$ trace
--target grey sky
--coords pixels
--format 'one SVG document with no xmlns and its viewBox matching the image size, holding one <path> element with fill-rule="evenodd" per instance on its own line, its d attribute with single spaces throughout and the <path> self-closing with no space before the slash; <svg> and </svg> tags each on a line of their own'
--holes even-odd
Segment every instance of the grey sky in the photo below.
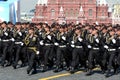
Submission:
<svg viewBox="0 0 120 80">
<path fill-rule="evenodd" d="M 39 0 L 19 0 L 21 1 L 20 5 L 21 3 L 21 12 L 28 12 L 32 9 L 34 9 L 36 4 L 38 1 Z M 118 3 L 119 2 L 120 4 L 120 0 L 108 0 L 106 1 L 110 4 Z"/>
</svg>

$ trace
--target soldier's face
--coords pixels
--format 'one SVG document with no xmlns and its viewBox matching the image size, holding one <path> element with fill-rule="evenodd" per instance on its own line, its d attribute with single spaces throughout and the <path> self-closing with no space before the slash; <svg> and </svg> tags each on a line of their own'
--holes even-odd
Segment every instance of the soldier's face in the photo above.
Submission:
<svg viewBox="0 0 120 80">
<path fill-rule="evenodd" d="M 114 35 L 114 33 L 116 32 L 112 31 L 111 30 L 110 35 Z"/>
<path fill-rule="evenodd" d="M 16 28 L 19 29 L 21 28 L 21 25 L 16 25 Z"/>
<path fill-rule="evenodd" d="M 43 25 L 44 29 L 46 26 L 44 23 Z"/>
<path fill-rule="evenodd" d="M 91 34 L 93 30 L 91 29 L 89 31 Z"/>
<path fill-rule="evenodd" d="M 65 30 L 62 28 L 60 28 L 60 32 L 63 32 Z"/>
<path fill-rule="evenodd" d="M 89 28 L 89 26 L 86 26 L 85 29 L 88 30 Z"/>
<path fill-rule="evenodd" d="M 30 24 L 27 24 L 26 27 L 29 28 Z"/>
<path fill-rule="evenodd" d="M 34 31 L 30 29 L 29 32 L 29 34 L 33 34 Z"/>
<path fill-rule="evenodd" d="M 3 23 L 1 26 L 2 28 L 6 27 L 6 24 Z"/>
<path fill-rule="evenodd" d="M 99 29 L 97 30 L 100 30 L 100 26 L 99 26 L 95 28 Z"/>
<path fill-rule="evenodd" d="M 101 32 L 106 33 L 108 31 L 105 29 Z"/>
<path fill-rule="evenodd" d="M 112 30 L 112 27 L 109 27 L 108 30 Z"/>
<path fill-rule="evenodd" d="M 120 30 L 119 30 L 116 32 L 118 36 L 119 34 L 120 36 Z"/>
<path fill-rule="evenodd" d="M 49 28 L 45 27 L 45 31 L 49 31 Z"/>
<path fill-rule="evenodd" d="M 23 23 L 22 28 L 26 28 L 26 25 L 24 24 Z"/>
<path fill-rule="evenodd" d="M 13 26 L 12 24 L 8 24 L 8 26 L 9 28 Z"/>
<path fill-rule="evenodd" d="M 97 34 L 97 30 L 93 30 L 92 34 L 94 35 Z"/>
<path fill-rule="evenodd" d="M 39 25 L 35 26 L 39 29 L 42 27 Z"/>
<path fill-rule="evenodd" d="M 78 30 L 75 30 L 76 35 L 77 34 L 81 31 L 77 29 Z"/>
<path fill-rule="evenodd" d="M 57 29 L 53 28 L 52 27 L 51 31 L 55 31 Z"/>
</svg>

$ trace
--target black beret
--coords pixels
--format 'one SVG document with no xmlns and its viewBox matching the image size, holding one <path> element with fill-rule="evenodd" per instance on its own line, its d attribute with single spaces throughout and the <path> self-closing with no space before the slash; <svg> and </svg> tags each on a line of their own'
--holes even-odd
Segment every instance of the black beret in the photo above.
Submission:
<svg viewBox="0 0 120 80">
<path fill-rule="evenodd" d="M 21 22 L 16 22 L 15 25 L 21 25 Z"/>
</svg>

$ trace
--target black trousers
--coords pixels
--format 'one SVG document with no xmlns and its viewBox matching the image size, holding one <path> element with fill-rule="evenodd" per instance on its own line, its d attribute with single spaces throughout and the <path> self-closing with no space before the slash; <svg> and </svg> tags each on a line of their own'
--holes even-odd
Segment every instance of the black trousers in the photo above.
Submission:
<svg viewBox="0 0 120 80">
<path fill-rule="evenodd" d="M 3 46 L 2 50 L 3 48 L 2 60 L 1 66 L 2 65 L 6 64 L 5 63 L 5 61 L 8 55 L 7 52 L 8 54 L 8 48 L 9 50 L 8 46 L 9 48 L 9 42 L 2 42 L 2 48 Z"/>
<path fill-rule="evenodd" d="M 11 43 L 8 48 L 8 54 L 7 59 L 10 64 L 12 64 L 14 57 L 14 42 L 9 42 Z"/>
<path fill-rule="evenodd" d="M 116 51 L 118 51 L 117 56 L 117 63 L 120 67 L 120 49 L 118 50 Z"/>
<path fill-rule="evenodd" d="M 70 55 L 67 50 L 67 47 L 61 47 L 63 48 L 59 47 L 58 46 L 57 51 L 56 60 L 57 58 L 56 62 L 56 66 L 60 66 L 59 67 L 64 65 L 62 64 L 63 62 L 61 61 L 65 60 L 67 68 L 68 66 L 69 68 L 70 62 L 69 55 Z"/>
<path fill-rule="evenodd" d="M 36 56 L 37 56 L 34 50 L 27 48 L 27 52 L 28 60 L 28 66 L 27 70 L 31 71 L 33 68 L 36 72 Z"/>
<path fill-rule="evenodd" d="M 44 54 L 44 46 L 39 45 L 38 48 L 39 52 L 40 52 L 38 56 L 38 65 L 40 65 L 44 63 L 44 56 L 43 58 Z"/>
<path fill-rule="evenodd" d="M 51 53 L 52 47 L 51 45 L 47 46 L 44 46 L 44 52 L 43 50 L 44 58 L 43 65 L 46 66 L 50 65 L 51 60 L 50 57 L 52 56 L 49 56 L 53 53 Z"/>
<path fill-rule="evenodd" d="M 72 58 L 71 67 L 75 68 L 76 67 L 80 64 L 84 66 L 85 68 L 86 66 L 86 61 L 85 57 L 86 57 L 84 50 L 81 48 L 74 48 L 72 54 Z"/>
<path fill-rule="evenodd" d="M 0 58 L 2 55 L 2 44 L 0 40 Z"/>
<path fill-rule="evenodd" d="M 22 46 L 20 53 L 20 58 L 23 64 L 26 64 L 28 62 L 27 51 L 27 47 L 26 46 Z"/>
<path fill-rule="evenodd" d="M 88 69 L 90 69 L 94 68 L 95 64 L 96 63 L 100 65 L 101 67 L 102 65 L 102 61 L 100 55 L 100 51 L 98 50 L 92 50 L 94 49 L 90 50 L 88 57 Z"/>
<path fill-rule="evenodd" d="M 108 58 L 108 50 L 105 49 L 105 50 L 100 53 L 102 53 L 101 57 L 102 55 L 101 61 L 102 59 L 102 70 L 105 71 L 107 70 L 107 66 Z"/>
<path fill-rule="evenodd" d="M 115 64 L 118 63 L 115 61 L 119 58 L 116 58 L 116 51 L 106 51 L 103 56 L 103 62 L 104 68 L 105 66 L 107 71 L 108 69 L 108 71 L 112 69 L 113 67 L 114 69 L 115 72 L 116 70 L 118 67 L 119 66 Z"/>
<path fill-rule="evenodd" d="M 20 61 L 21 52 L 21 48 L 22 48 L 20 44 L 15 44 L 15 48 L 14 57 L 14 66 L 17 66 L 19 59 Z"/>
<path fill-rule="evenodd" d="M 117 66 L 116 65 L 115 59 L 116 53 L 116 51 L 108 51 L 108 66 L 107 64 L 108 70 L 109 70 L 113 68 L 116 69 Z"/>
</svg>

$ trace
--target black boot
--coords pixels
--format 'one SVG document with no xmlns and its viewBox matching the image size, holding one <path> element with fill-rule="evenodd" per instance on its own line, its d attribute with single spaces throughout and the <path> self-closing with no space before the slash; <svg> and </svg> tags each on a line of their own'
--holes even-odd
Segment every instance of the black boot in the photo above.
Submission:
<svg viewBox="0 0 120 80">
<path fill-rule="evenodd" d="M 70 71 L 70 67 L 68 67 L 67 66 L 66 71 Z"/>
<path fill-rule="evenodd" d="M 55 70 L 52 72 L 60 72 L 62 69 L 61 68 L 57 66 Z"/>
<path fill-rule="evenodd" d="M 75 73 L 75 68 L 73 67 L 70 68 L 70 73 L 73 74 Z"/>
<path fill-rule="evenodd" d="M 41 70 L 42 72 L 46 72 L 48 68 L 47 66 L 42 66 Z"/>
<path fill-rule="evenodd" d="M 2 62 L 1 65 L 3 68 L 5 63 L 3 62 Z"/>
<path fill-rule="evenodd" d="M 27 74 L 31 75 L 32 68 L 28 67 L 27 70 Z"/>
<path fill-rule="evenodd" d="M 37 70 L 35 70 L 31 73 L 34 74 L 38 73 L 37 72 Z"/>
<path fill-rule="evenodd" d="M 13 64 L 13 68 L 16 69 L 17 68 L 16 65 L 17 64 Z"/>
<path fill-rule="evenodd" d="M 10 66 L 11 66 L 11 63 L 9 61 L 5 66 L 5 67 Z"/>
<path fill-rule="evenodd" d="M 101 74 L 105 74 L 105 70 L 102 70 Z"/>
<path fill-rule="evenodd" d="M 119 68 L 115 69 L 114 68 L 114 73 L 116 76 L 119 72 Z"/>
<path fill-rule="evenodd" d="M 110 77 L 111 75 L 111 70 L 108 70 L 105 76 L 106 77 Z"/>
<path fill-rule="evenodd" d="M 89 69 L 86 75 L 87 76 L 88 76 L 92 75 L 92 71 L 93 70 Z"/>
</svg>

